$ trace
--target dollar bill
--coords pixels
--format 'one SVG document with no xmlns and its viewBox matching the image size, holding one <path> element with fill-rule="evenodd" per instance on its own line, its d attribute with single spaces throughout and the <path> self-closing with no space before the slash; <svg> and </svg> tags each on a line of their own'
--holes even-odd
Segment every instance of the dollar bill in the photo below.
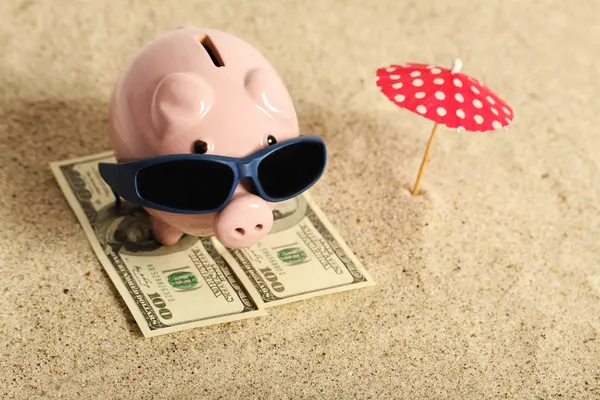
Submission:
<svg viewBox="0 0 600 400">
<path fill-rule="evenodd" d="M 258 295 L 265 307 L 271 307 L 312 297 L 374 285 L 373 280 L 316 204 L 309 192 L 305 193 L 278 206 L 274 211 L 274 225 L 270 233 L 260 242 L 248 248 L 232 250 L 215 241 L 215 246 L 229 263 L 239 265 L 252 283 L 251 293 Z"/>
<path fill-rule="evenodd" d="M 199 327 L 266 315 L 268 307 L 317 296 L 374 285 L 373 280 L 315 203 L 308 192 L 278 205 L 273 212 L 274 222 L 271 233 L 259 243 L 246 249 L 231 250 L 219 243 L 215 237 L 194 237 L 186 235 L 174 246 L 163 246 L 152 237 L 150 216 L 141 208 L 124 201 L 117 204 L 113 193 L 98 173 L 98 162 L 116 162 L 112 151 L 95 155 L 52 163 L 50 167 L 61 189 L 82 227 L 93 249 L 113 283 L 126 303 L 144 336 L 149 337 Z"/>
</svg>

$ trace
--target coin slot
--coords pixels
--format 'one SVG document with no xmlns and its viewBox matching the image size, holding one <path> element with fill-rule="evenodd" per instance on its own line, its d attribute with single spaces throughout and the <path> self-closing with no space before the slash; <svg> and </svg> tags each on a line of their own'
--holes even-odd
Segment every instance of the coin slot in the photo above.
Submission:
<svg viewBox="0 0 600 400">
<path fill-rule="evenodd" d="M 206 51 L 210 57 L 214 65 L 218 67 L 221 67 L 225 66 L 223 61 L 219 53 L 214 44 L 208 35 L 203 35 L 199 40 L 201 44 Z"/>
</svg>

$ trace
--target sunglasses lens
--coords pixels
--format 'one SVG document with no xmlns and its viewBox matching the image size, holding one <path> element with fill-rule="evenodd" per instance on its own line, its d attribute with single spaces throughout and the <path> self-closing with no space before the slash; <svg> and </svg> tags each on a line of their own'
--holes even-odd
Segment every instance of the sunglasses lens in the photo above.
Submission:
<svg viewBox="0 0 600 400">
<path fill-rule="evenodd" d="M 284 147 L 267 156 L 258 166 L 258 174 L 261 185 L 266 194 L 273 198 L 286 198 L 298 194 L 314 183 L 323 171 L 325 163 L 325 150 L 322 143 L 314 142 L 300 142 Z"/>
<path fill-rule="evenodd" d="M 188 160 L 177 160 L 149 166 L 139 171 L 136 178 L 138 193 L 142 198 L 165 207 L 190 211 L 204 211 L 218 208 L 226 199 L 232 187 L 234 174 L 231 168 L 223 164 L 210 161 Z"/>
</svg>

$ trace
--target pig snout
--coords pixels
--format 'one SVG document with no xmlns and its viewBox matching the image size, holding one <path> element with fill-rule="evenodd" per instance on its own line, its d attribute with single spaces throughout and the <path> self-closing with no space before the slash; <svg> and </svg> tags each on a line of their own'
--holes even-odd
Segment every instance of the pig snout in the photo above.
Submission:
<svg viewBox="0 0 600 400">
<path fill-rule="evenodd" d="M 271 228 L 273 223 L 272 209 L 266 202 L 257 196 L 250 194 L 245 194 L 235 198 L 221 211 L 217 215 L 214 222 L 214 232 L 216 237 L 223 245 L 232 249 L 236 249 L 248 247 L 258 242 L 267 235 Z"/>
</svg>

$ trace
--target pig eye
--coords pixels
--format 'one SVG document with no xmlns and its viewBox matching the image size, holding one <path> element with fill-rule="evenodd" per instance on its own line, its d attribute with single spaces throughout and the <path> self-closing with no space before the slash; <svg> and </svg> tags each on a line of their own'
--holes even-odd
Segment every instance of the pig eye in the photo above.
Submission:
<svg viewBox="0 0 600 400">
<path fill-rule="evenodd" d="M 201 140 L 198 140 L 193 143 L 193 153 L 198 154 L 203 154 L 207 152 L 208 148 L 208 144 L 205 142 Z"/>
<path fill-rule="evenodd" d="M 270 147 L 271 146 L 277 143 L 277 142 L 276 138 L 272 135 L 269 135 L 267 138 L 267 143 Z"/>
</svg>

